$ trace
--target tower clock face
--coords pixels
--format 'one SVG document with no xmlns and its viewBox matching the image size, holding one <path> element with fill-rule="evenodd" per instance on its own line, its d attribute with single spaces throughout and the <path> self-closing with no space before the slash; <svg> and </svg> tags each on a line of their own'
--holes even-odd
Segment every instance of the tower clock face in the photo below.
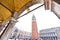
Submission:
<svg viewBox="0 0 60 40">
<path fill-rule="evenodd" d="M 53 0 L 56 2 L 59 4 L 60 4 L 60 0 Z"/>
</svg>

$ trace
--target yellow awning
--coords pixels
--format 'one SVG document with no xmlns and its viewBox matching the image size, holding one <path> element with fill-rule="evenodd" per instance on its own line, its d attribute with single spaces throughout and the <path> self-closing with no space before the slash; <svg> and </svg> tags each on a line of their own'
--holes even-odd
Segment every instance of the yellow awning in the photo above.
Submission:
<svg viewBox="0 0 60 40">
<path fill-rule="evenodd" d="M 1 5 L 0 6 L 0 22 L 2 22 L 6 20 L 10 17 L 11 17 L 12 13 L 11 15 L 11 12 Z"/>
<path fill-rule="evenodd" d="M 9 9 L 14 12 L 14 11 L 18 11 L 22 9 L 20 8 L 22 8 L 31 1 L 33 0 L 0 0 L 1 3 Z"/>
</svg>

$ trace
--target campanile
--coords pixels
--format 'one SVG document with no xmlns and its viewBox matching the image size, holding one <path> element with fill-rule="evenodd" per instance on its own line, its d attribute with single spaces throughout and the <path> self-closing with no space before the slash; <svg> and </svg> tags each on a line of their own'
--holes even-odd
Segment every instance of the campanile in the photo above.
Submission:
<svg viewBox="0 0 60 40">
<path fill-rule="evenodd" d="M 35 16 L 33 14 L 32 19 L 32 40 L 37 40 L 38 38 L 38 32 L 36 20 Z"/>
</svg>

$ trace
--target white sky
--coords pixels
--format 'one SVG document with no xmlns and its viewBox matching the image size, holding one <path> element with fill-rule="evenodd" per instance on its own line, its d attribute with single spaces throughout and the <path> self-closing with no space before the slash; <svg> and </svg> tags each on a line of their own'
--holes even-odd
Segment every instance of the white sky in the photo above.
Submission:
<svg viewBox="0 0 60 40">
<path fill-rule="evenodd" d="M 41 7 L 40 8 L 35 10 L 35 11 L 32 12 L 27 15 L 25 15 L 25 16 L 18 19 L 19 23 L 18 21 L 15 26 L 20 30 L 27 31 L 27 32 L 31 32 L 32 26 L 32 19 L 33 13 L 35 15 L 37 24 L 38 30 L 38 31 L 49 28 L 60 27 L 60 21 L 54 13 L 49 10 L 45 10 L 44 7 L 45 6 Z M 31 7 L 30 8 L 31 10 L 36 7 L 40 5 L 41 4 L 37 4 Z M 26 11 L 21 14 L 22 16 L 25 12 L 26 14 Z"/>
</svg>

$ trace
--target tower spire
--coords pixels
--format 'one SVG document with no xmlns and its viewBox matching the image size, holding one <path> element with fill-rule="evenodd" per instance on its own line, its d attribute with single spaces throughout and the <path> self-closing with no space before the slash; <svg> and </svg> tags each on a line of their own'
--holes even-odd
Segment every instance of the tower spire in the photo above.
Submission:
<svg viewBox="0 0 60 40">
<path fill-rule="evenodd" d="M 32 17 L 32 20 L 36 20 L 36 18 L 34 14 Z"/>
</svg>

